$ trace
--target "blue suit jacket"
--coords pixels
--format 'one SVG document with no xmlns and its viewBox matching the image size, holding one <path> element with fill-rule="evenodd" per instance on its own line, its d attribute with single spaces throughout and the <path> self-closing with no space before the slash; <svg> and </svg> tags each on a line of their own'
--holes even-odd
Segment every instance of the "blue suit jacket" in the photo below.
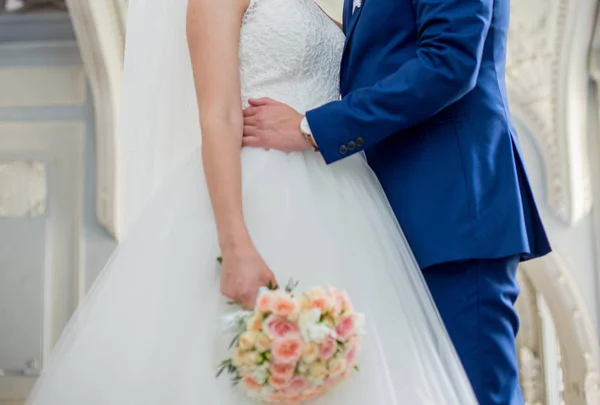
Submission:
<svg viewBox="0 0 600 405">
<path fill-rule="evenodd" d="M 547 254 L 550 247 L 533 198 L 511 121 L 506 92 L 505 75 L 506 42 L 509 23 L 509 0 L 363 0 L 361 7 L 352 12 L 352 0 L 345 0 L 344 23 L 346 37 L 340 79 L 342 99 L 308 112 L 307 118 L 315 139 L 326 161 L 330 163 L 364 150 L 370 164 L 380 181 L 421 267 L 455 260 L 497 258 L 518 255 L 525 259 Z"/>
</svg>

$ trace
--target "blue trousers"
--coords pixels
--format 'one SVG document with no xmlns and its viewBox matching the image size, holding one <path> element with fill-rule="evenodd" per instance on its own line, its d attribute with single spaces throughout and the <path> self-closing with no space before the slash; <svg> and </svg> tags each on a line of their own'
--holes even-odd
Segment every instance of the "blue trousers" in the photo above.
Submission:
<svg viewBox="0 0 600 405">
<path fill-rule="evenodd" d="M 491 260 L 471 260 L 440 264 L 424 269 L 423 273 L 432 295 L 472 385 L 480 405 L 524 405 L 518 379 L 518 366 L 515 339 L 519 326 L 519 319 L 514 307 L 519 291 L 516 276 L 519 260 L 517 256 L 505 259 Z"/>
</svg>

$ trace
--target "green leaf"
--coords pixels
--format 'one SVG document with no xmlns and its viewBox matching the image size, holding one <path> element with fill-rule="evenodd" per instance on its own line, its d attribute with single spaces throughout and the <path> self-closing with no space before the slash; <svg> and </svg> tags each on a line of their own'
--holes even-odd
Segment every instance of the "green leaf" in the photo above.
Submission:
<svg viewBox="0 0 600 405">
<path fill-rule="evenodd" d="M 229 346 L 229 349 L 232 349 L 238 342 L 240 335 L 236 335 L 232 340 Z"/>
<path fill-rule="evenodd" d="M 292 279 L 290 279 L 287 284 L 285 288 L 285 290 L 287 293 L 291 293 L 295 290 L 299 283 L 300 282 L 295 281 Z"/>
<path fill-rule="evenodd" d="M 218 259 L 216 259 L 219 264 L 222 264 L 223 263 L 223 259 L 220 255 L 219 257 L 216 258 Z"/>
<path fill-rule="evenodd" d="M 227 369 L 231 369 L 229 368 L 233 366 L 232 363 L 232 359 L 225 359 L 227 360 L 223 360 L 218 367 L 218 371 L 216 375 L 216 379 L 217 378 Z"/>
</svg>

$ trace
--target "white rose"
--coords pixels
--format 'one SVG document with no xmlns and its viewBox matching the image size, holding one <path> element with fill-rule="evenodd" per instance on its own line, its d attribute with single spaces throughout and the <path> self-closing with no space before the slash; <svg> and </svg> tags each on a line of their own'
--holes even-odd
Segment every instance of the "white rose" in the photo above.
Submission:
<svg viewBox="0 0 600 405">
<path fill-rule="evenodd" d="M 298 322 L 301 333 L 305 341 L 312 342 L 322 343 L 326 338 L 334 333 L 332 329 L 320 322 L 321 314 L 319 309 L 303 310 L 300 314 Z"/>
<path fill-rule="evenodd" d="M 323 363 L 319 361 L 319 362 L 312 363 L 308 368 L 309 374 L 311 380 L 317 382 L 317 381 L 321 381 L 326 378 L 328 374 L 328 370 L 326 365 Z"/>
<path fill-rule="evenodd" d="M 251 374 L 253 379 L 261 384 L 265 384 L 268 376 L 268 370 L 269 369 L 265 368 L 264 363 L 254 369 Z"/>
</svg>

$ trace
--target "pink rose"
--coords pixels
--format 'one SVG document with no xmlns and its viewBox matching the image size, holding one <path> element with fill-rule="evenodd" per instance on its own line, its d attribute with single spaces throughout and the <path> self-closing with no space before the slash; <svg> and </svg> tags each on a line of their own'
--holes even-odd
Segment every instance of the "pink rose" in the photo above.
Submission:
<svg viewBox="0 0 600 405">
<path fill-rule="evenodd" d="M 333 338 L 329 337 L 321 344 L 320 349 L 320 356 L 322 360 L 327 360 L 331 358 L 335 353 L 337 348 L 337 343 Z"/>
<path fill-rule="evenodd" d="M 299 376 L 295 376 L 289 383 L 285 390 L 284 390 L 286 394 L 296 394 L 301 392 L 306 389 L 308 385 L 307 381 L 303 378 Z"/>
<path fill-rule="evenodd" d="M 258 391 L 262 388 L 262 384 L 258 383 L 255 379 L 250 376 L 247 375 L 242 378 L 241 383 L 243 387 L 250 391 Z"/>
<path fill-rule="evenodd" d="M 293 334 L 299 334 L 299 328 L 297 324 L 290 321 L 282 317 L 271 315 L 264 321 L 263 326 L 264 332 L 272 339 L 282 338 L 288 335 Z"/>
<path fill-rule="evenodd" d="M 356 319 L 354 314 L 347 314 L 340 317 L 339 322 L 336 328 L 336 332 L 339 338 L 343 340 L 348 338 L 355 332 L 356 326 Z"/>
<path fill-rule="evenodd" d="M 285 337 L 274 340 L 271 349 L 271 353 L 275 362 L 282 364 L 292 364 L 298 361 L 302 353 L 303 343 L 299 334 L 293 334 L 291 335 L 286 335 Z"/>
<path fill-rule="evenodd" d="M 286 380 L 290 380 L 293 375 L 295 370 L 295 364 L 285 364 L 273 363 L 270 367 L 270 371 L 273 376 L 277 376 Z"/>
<path fill-rule="evenodd" d="M 347 363 L 349 367 L 351 367 L 355 364 L 356 360 L 360 347 L 360 338 L 358 337 L 353 337 L 346 345 L 345 355 L 346 363 Z"/>
</svg>

